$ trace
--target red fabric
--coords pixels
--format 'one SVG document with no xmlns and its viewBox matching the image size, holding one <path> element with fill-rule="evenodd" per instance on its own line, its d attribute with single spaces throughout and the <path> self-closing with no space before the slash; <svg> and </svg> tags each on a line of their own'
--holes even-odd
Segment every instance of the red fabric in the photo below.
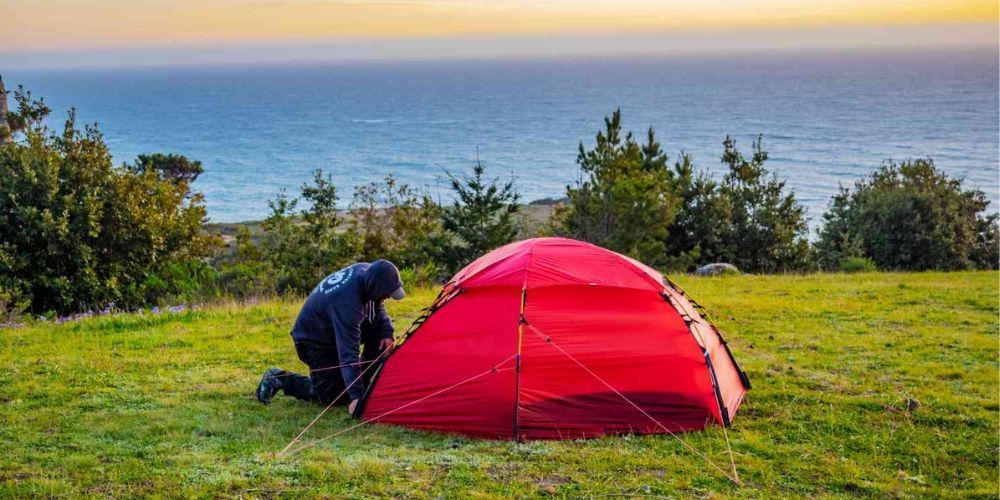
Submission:
<svg viewBox="0 0 1000 500">
<path fill-rule="evenodd" d="M 461 292 L 436 310 L 388 359 L 376 379 L 364 407 L 363 418 L 415 428 L 501 439 L 567 439 L 621 433 L 661 433 L 702 428 L 710 422 L 723 423 L 719 396 L 732 418 L 745 392 L 739 373 L 717 333 L 680 292 L 668 286 L 660 273 L 633 260 L 597 246 L 561 238 L 539 238 L 511 244 L 483 256 L 458 273 L 449 284 Z M 703 349 L 707 350 L 715 372 L 715 385 Z M 520 325 L 522 294 L 524 323 Z M 513 370 L 519 354 L 520 370 Z"/>
<path fill-rule="evenodd" d="M 478 259 L 455 275 L 451 282 L 457 287 L 466 289 L 479 287 L 516 286 L 519 292 L 527 276 L 529 289 L 553 285 L 578 284 L 592 286 L 606 286 L 659 291 L 663 289 L 663 278 L 659 273 L 620 254 L 589 244 L 565 238 L 536 238 L 513 243 L 495 250 Z"/>
<path fill-rule="evenodd" d="M 722 343 L 722 339 L 707 320 L 700 315 L 689 300 L 680 292 L 669 287 L 667 293 L 673 303 L 680 314 L 691 318 L 690 328 L 698 344 L 706 349 L 710 356 L 722 398 L 731 418 L 738 408 L 746 391 L 740 378 L 739 373 L 730 355 Z M 717 414 L 717 419 L 721 422 L 721 416 Z"/>
<path fill-rule="evenodd" d="M 520 305 L 520 290 L 498 288 L 462 291 L 432 315 L 420 326 L 411 339 L 401 345 L 389 356 L 377 377 L 373 390 L 365 405 L 363 417 L 368 418 L 385 413 L 484 372 L 506 360 L 500 368 L 513 368 L 517 344 L 516 334 Z M 416 428 L 458 432 L 477 437 L 509 439 L 514 408 L 515 370 L 505 370 L 492 373 L 380 418 L 379 422 L 398 424 Z"/>
</svg>

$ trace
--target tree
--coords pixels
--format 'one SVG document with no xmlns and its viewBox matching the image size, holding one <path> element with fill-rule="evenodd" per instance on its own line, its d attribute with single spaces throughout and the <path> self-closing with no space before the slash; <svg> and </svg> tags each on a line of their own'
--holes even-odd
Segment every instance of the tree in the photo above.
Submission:
<svg viewBox="0 0 1000 500">
<path fill-rule="evenodd" d="M 18 85 L 18 89 L 14 93 L 17 110 L 13 112 L 6 110 L 6 93 L 2 96 L 4 101 L 3 107 L 6 111 L 7 130 L 3 133 L 9 144 L 18 133 L 26 135 L 30 132 L 47 131 L 42 124 L 43 120 L 51 113 L 51 109 L 46 105 L 43 98 L 34 99 L 31 92 Z"/>
<path fill-rule="evenodd" d="M 443 210 L 442 215 L 443 228 L 451 234 L 451 241 L 446 250 L 446 259 L 449 264 L 449 271 L 453 272 L 489 251 L 513 241 L 519 231 L 516 216 L 519 210 L 519 195 L 514 186 L 513 180 L 500 184 L 498 179 L 484 180 L 485 168 L 478 160 L 471 175 L 459 178 L 447 172 L 456 199 L 453 205 Z"/>
<path fill-rule="evenodd" d="M 13 141 L 12 130 L 8 123 L 8 116 L 9 112 L 6 87 L 3 83 L 2 78 L 0 78 L 0 145 L 11 143 Z M 7 309 L 5 308 L 0 308 L 0 313 Z"/>
<path fill-rule="evenodd" d="M 577 161 L 583 176 L 576 185 L 567 187 L 568 203 L 556 209 L 556 231 L 567 236 L 600 245 L 655 265 L 666 261 L 665 242 L 680 202 L 673 192 L 667 166 L 668 158 L 661 150 L 652 128 L 648 129 L 646 143 L 639 144 L 630 132 L 623 138 L 621 134 L 621 112 L 617 109 L 611 116 L 605 118 L 605 130 L 597 134 L 595 148 L 587 150 L 581 142 Z"/>
<path fill-rule="evenodd" d="M 669 235 L 666 241 L 667 267 L 682 271 L 692 271 L 698 264 L 730 260 L 734 252 L 734 246 L 726 237 L 731 224 L 731 216 L 732 208 L 727 199 L 720 194 L 719 183 L 714 180 L 704 171 L 695 172 L 691 156 L 683 153 L 674 166 L 673 179 L 674 190 L 680 201 L 674 224 L 668 229 Z"/>
<path fill-rule="evenodd" d="M 130 167 L 138 173 L 153 172 L 162 178 L 178 184 L 183 182 L 189 185 L 195 181 L 199 175 L 204 172 L 200 161 L 190 160 L 183 155 L 155 153 L 146 155 L 138 155 L 136 162 Z"/>
<path fill-rule="evenodd" d="M 302 198 L 309 206 L 300 212 L 302 224 L 301 228 L 304 238 L 299 247 L 304 252 L 302 259 L 305 269 L 310 270 L 311 274 L 297 273 L 302 277 L 296 284 L 296 289 L 304 291 L 309 290 L 324 276 L 333 270 L 343 267 L 353 261 L 358 243 L 353 235 L 345 231 L 343 225 L 344 221 L 337 206 L 339 198 L 331 176 L 324 176 L 321 170 L 315 170 L 312 185 L 304 184 L 301 189 Z"/>
<path fill-rule="evenodd" d="M 762 148 L 762 137 L 753 142 L 753 156 L 748 160 L 736 147 L 735 140 L 726 136 L 722 161 L 729 168 L 720 185 L 719 193 L 729 208 L 729 223 L 725 230 L 721 248 L 715 253 L 745 271 L 768 273 L 803 270 L 809 266 L 810 250 L 807 238 L 808 228 L 804 207 L 796 200 L 792 192 L 785 192 L 785 182 L 779 180 L 763 166 L 769 156 Z"/>
<path fill-rule="evenodd" d="M 947 270 L 977 268 L 997 269 L 999 256 L 997 213 L 985 214 L 990 202 L 981 190 L 964 190 L 962 180 L 950 178 L 936 167 L 931 159 L 919 159 L 900 163 L 889 162 L 883 165 L 869 177 L 856 183 L 853 190 L 844 189 L 832 200 L 819 233 L 817 252 L 820 263 L 825 269 L 836 269 L 844 258 L 865 257 L 872 259 L 881 269 L 902 270 Z"/>
<path fill-rule="evenodd" d="M 684 154 L 674 166 L 672 182 L 680 203 L 675 222 L 668 229 L 670 236 L 666 241 L 667 267 L 688 271 L 700 264 L 715 262 L 730 262 L 745 271 L 766 273 L 802 270 L 809 266 L 810 249 L 806 236 L 808 231 L 804 208 L 797 201 L 792 192 L 786 192 L 785 184 L 763 166 L 769 157 L 759 139 L 753 143 L 753 156 L 748 159 L 737 149 L 735 141 L 727 136 L 721 161 L 729 168 L 720 183 L 716 182 L 703 171 L 695 173 L 691 158 Z"/>
</svg>

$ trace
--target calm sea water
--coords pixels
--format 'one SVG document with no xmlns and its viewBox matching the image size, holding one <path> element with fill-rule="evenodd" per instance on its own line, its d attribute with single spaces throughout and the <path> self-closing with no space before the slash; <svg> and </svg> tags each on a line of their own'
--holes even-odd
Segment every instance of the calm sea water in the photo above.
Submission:
<svg viewBox="0 0 1000 500">
<path fill-rule="evenodd" d="M 275 65 L 109 70 L 10 71 L 3 75 L 9 88 L 21 83 L 43 97 L 60 113 L 73 105 L 84 122 L 99 122 L 117 161 L 127 161 L 144 152 L 177 152 L 202 161 L 206 170 L 195 186 L 206 194 L 211 219 L 224 222 L 264 218 L 267 201 L 283 187 L 295 192 L 317 167 L 333 174 L 346 204 L 354 186 L 392 173 L 447 200 L 442 171 L 467 172 L 478 155 L 493 175 L 514 176 L 526 200 L 560 195 L 577 176 L 577 143 L 591 144 L 604 116 L 620 106 L 627 127 L 640 133 L 652 125 L 673 157 L 682 150 L 693 154 L 698 165 L 719 175 L 722 139 L 729 133 L 748 151 L 752 139 L 760 133 L 771 156 L 770 167 L 789 182 L 816 224 L 832 193 L 875 169 L 884 160 L 931 156 L 947 171 L 986 191 L 998 206 L 998 61 L 996 48 L 960 51 L 864 53 L 504 61 L 420 62 L 308 66 Z"/>
</svg>

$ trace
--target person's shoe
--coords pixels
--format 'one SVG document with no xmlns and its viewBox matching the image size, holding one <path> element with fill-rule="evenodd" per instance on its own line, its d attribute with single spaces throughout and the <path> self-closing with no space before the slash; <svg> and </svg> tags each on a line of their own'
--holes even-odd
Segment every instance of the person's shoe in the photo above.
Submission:
<svg viewBox="0 0 1000 500">
<path fill-rule="evenodd" d="M 281 376 L 285 373 L 277 368 L 270 368 L 265 373 L 260 382 L 256 391 L 256 397 L 258 401 L 264 404 L 270 404 L 273 397 L 283 385 Z"/>
</svg>

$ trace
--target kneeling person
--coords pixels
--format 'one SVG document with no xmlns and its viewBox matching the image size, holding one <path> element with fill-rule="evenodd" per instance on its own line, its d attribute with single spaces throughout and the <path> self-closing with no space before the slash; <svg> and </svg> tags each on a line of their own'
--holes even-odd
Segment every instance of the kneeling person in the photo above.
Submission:
<svg viewBox="0 0 1000 500">
<path fill-rule="evenodd" d="M 364 393 L 367 381 L 361 378 L 364 369 L 382 353 L 393 346 L 393 325 L 383 305 L 385 298 L 401 300 L 405 295 L 398 269 L 390 261 L 378 260 L 373 263 L 357 263 L 327 276 L 311 292 L 300 311 L 291 333 L 298 356 L 310 369 L 309 377 L 272 367 L 266 372 L 257 389 L 256 398 L 266 405 L 279 390 L 295 398 L 326 404 L 348 404 L 348 413 L 353 414 L 358 401 Z"/>
</svg>

